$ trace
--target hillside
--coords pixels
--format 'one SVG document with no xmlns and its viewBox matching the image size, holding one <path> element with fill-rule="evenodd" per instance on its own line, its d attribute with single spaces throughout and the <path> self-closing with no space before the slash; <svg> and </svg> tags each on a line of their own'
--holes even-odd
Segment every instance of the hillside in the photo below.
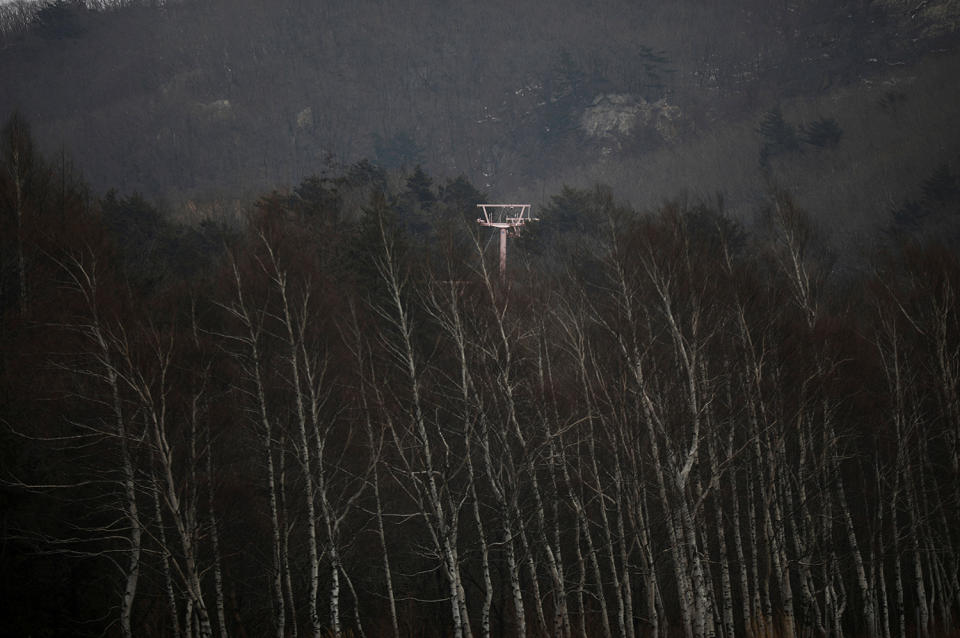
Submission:
<svg viewBox="0 0 960 638">
<path fill-rule="evenodd" d="M 956 59 L 958 10 L 955 4 L 816 0 L 772 4 L 751 0 L 720 4 L 698 0 L 641 3 L 613 0 L 590 4 L 493 1 L 465 6 L 440 1 L 396 3 L 210 0 L 157 5 L 125 4 L 94 10 L 63 1 L 41 8 L 24 27 L 6 32 L 0 54 L 0 114 L 19 108 L 31 122 L 44 149 L 72 156 L 95 188 L 139 192 L 176 208 L 191 200 L 246 199 L 279 184 L 292 185 L 335 164 L 370 158 L 389 169 L 421 163 L 435 175 L 465 175 L 496 198 L 524 197 L 539 203 L 562 184 L 611 183 L 617 193 L 643 208 L 682 194 L 724 198 L 731 209 L 749 217 L 773 185 L 790 190 L 821 219 L 844 218 L 842 226 L 883 225 L 879 221 L 945 162 L 956 174 L 958 145 L 954 127 Z M 825 152 L 805 147 L 760 166 L 760 120 L 777 107 L 794 128 L 823 117 L 843 129 L 839 144 Z"/>
</svg>

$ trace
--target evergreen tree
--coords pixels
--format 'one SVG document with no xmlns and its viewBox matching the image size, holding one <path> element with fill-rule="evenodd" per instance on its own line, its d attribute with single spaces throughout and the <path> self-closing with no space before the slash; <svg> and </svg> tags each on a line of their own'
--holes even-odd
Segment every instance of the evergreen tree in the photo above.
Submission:
<svg viewBox="0 0 960 638">
<path fill-rule="evenodd" d="M 760 122 L 758 131 L 762 139 L 760 155 L 760 164 L 765 167 L 770 157 L 800 150 L 800 141 L 795 127 L 786 121 L 779 106 L 765 113 Z"/>
<path fill-rule="evenodd" d="M 924 202 L 930 205 L 946 205 L 951 203 L 955 203 L 960 195 L 960 186 L 956 177 L 950 170 L 949 166 L 945 163 L 941 163 L 930 178 L 925 181 L 922 187 L 923 197 Z"/>
<path fill-rule="evenodd" d="M 807 125 L 801 127 L 802 138 L 805 143 L 822 148 L 832 148 L 838 145 L 843 135 L 843 131 L 834 119 L 821 117 L 817 120 Z"/>
</svg>

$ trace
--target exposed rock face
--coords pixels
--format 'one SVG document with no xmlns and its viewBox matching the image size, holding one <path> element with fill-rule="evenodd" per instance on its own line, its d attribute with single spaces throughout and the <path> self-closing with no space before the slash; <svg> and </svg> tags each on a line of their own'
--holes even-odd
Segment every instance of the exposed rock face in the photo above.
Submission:
<svg viewBox="0 0 960 638">
<path fill-rule="evenodd" d="M 220 99 L 209 102 L 198 103 L 197 107 L 200 112 L 212 119 L 223 119 L 229 117 L 232 112 L 232 105 L 229 99 Z"/>
<path fill-rule="evenodd" d="M 581 126 L 589 136 L 603 138 L 622 138 L 631 133 L 637 125 L 649 119 L 649 114 L 644 107 L 648 105 L 641 99 L 635 98 L 629 95 L 615 94 L 604 94 L 595 98 L 591 106 L 586 108 L 581 118 Z"/>
<path fill-rule="evenodd" d="M 608 147 L 611 143 L 618 147 L 632 134 L 643 127 L 652 129 L 664 140 L 669 141 L 677 137 L 676 127 L 681 115 L 679 107 L 671 105 L 664 98 L 651 103 L 640 97 L 627 94 L 601 94 L 595 98 L 591 106 L 586 108 L 581 118 L 581 127 L 588 136 L 596 139 Z"/>
<path fill-rule="evenodd" d="M 679 126 L 682 114 L 680 108 L 674 105 L 669 105 L 665 99 L 661 99 L 653 104 L 654 110 L 653 127 L 662 138 L 667 141 L 672 141 L 679 135 Z"/>
<path fill-rule="evenodd" d="M 296 114 L 296 121 L 297 127 L 301 129 L 308 129 L 313 127 L 314 123 L 313 113 L 311 107 L 306 107 Z"/>
</svg>

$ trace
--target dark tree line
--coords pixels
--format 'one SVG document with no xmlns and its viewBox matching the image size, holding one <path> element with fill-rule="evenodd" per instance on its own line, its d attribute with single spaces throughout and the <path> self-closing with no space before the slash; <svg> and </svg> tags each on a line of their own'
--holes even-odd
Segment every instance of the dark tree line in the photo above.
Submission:
<svg viewBox="0 0 960 638">
<path fill-rule="evenodd" d="M 398 178 L 364 162 L 263 197 L 243 228 L 178 228 L 141 199 L 112 193 L 93 203 L 81 184 L 33 152 L 16 117 L 5 131 L 3 154 L 2 478 L 3 570 L 6 634 L 157 636 L 438 635 L 471 636 L 926 636 L 949 635 L 960 617 L 958 510 L 960 503 L 960 324 L 957 300 L 960 262 L 954 250 L 936 241 L 891 243 L 861 271 L 838 278 L 816 230 L 786 196 L 774 196 L 762 221 L 747 229 L 713 207 L 673 204 L 646 215 L 621 207 L 605 189 L 561 192 L 539 214 L 541 226 L 513 244 L 507 284 L 497 278 L 495 256 L 471 219 L 482 196 L 463 178 L 438 184 L 420 169 Z"/>
</svg>

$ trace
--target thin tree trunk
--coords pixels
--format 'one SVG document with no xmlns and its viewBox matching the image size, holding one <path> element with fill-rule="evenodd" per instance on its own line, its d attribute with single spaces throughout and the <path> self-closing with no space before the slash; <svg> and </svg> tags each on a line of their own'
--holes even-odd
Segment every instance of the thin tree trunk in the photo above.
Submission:
<svg viewBox="0 0 960 638">
<path fill-rule="evenodd" d="M 388 550 L 380 488 L 379 472 L 380 462 L 375 462 L 372 471 L 373 492 L 378 535 L 382 552 L 384 576 L 387 593 L 388 606 L 394 638 L 399 638 L 400 634 L 390 561 L 390 555 Z M 360 397 L 365 427 L 371 452 L 371 461 L 380 461 L 382 450 L 382 436 L 379 440 L 374 434 L 370 407 L 367 394 L 366 362 L 363 345 L 359 328 L 355 319 L 353 325 L 356 347 L 355 353 L 360 373 Z"/>
<path fill-rule="evenodd" d="M 171 627 L 175 638 L 180 638 L 181 632 L 179 613 L 170 562 L 170 554 L 162 512 L 160 497 L 160 487 L 154 476 L 152 490 L 157 527 L 157 534 L 160 545 L 161 563 L 164 576 L 164 583 L 168 606 L 171 618 Z"/>
<path fill-rule="evenodd" d="M 120 382 L 107 332 L 101 323 L 97 299 L 98 289 L 97 265 L 95 260 L 88 266 L 77 259 L 67 271 L 78 291 L 84 298 L 89 316 L 89 323 L 81 329 L 85 336 L 93 341 L 96 347 L 98 363 L 103 366 L 103 375 L 109 388 L 114 431 L 120 452 L 122 474 L 121 485 L 123 496 L 123 514 L 129 529 L 123 591 L 120 603 L 120 625 L 123 638 L 133 638 L 132 619 L 141 568 L 141 560 L 143 528 L 140 518 L 137 500 L 137 478 L 130 447 L 131 441 L 126 422 L 120 390 Z"/>
<path fill-rule="evenodd" d="M 752 602 L 754 598 L 750 585 L 751 581 L 748 572 L 748 563 L 745 555 L 741 530 L 741 520 L 739 491 L 736 472 L 730 478 L 731 517 L 736 561 L 739 568 L 739 582 L 743 625 L 745 634 L 749 635 L 753 625 L 754 619 L 759 610 L 754 609 Z M 757 582 L 754 580 L 754 590 Z"/>
<path fill-rule="evenodd" d="M 357 635 L 361 638 L 365 638 L 366 634 L 363 628 L 361 615 L 359 601 L 355 588 L 351 579 L 345 570 L 342 570 L 343 579 L 346 584 L 349 591 L 354 602 L 354 622 L 357 629 Z"/>
<path fill-rule="evenodd" d="M 373 464 L 372 473 L 373 491 L 378 535 L 382 552 L 384 576 L 387 593 L 388 606 L 394 638 L 399 638 L 400 633 L 389 553 L 385 528 L 379 476 L 380 461 Z M 382 437 L 378 439 L 374 433 L 370 407 L 367 395 L 366 361 L 359 328 L 354 320 L 353 326 L 356 345 L 355 354 L 360 372 L 360 397 L 365 427 L 371 452 L 371 462 L 380 460 L 382 451 Z"/>
<path fill-rule="evenodd" d="M 164 491 L 164 499 L 170 512 L 180 540 L 184 563 L 183 577 L 186 582 L 188 592 L 198 618 L 200 634 L 201 638 L 211 638 L 212 629 L 203 596 L 193 537 L 193 530 L 189 520 L 189 513 L 184 511 L 173 475 L 174 462 L 171 448 L 167 440 L 164 428 L 161 408 L 160 414 L 152 413 L 152 423 L 161 466 Z"/>
<path fill-rule="evenodd" d="M 896 492 L 891 506 L 891 510 L 893 537 L 894 578 L 896 606 L 898 621 L 898 630 L 897 634 L 898 638 L 906 638 L 906 618 L 905 589 L 903 583 L 902 567 L 898 525 L 896 521 L 897 517 Z"/>
<path fill-rule="evenodd" d="M 520 576 L 520 570 L 516 556 L 512 523 L 510 521 L 511 515 L 504 502 L 502 515 L 504 522 L 504 545 L 506 553 L 507 565 L 509 575 L 515 616 L 517 638 L 524 638 L 526 634 L 526 623 Z"/>
<path fill-rule="evenodd" d="M 481 565 L 484 596 L 481 608 L 480 624 L 482 638 L 490 638 L 491 632 L 490 613 L 494 594 L 490 566 L 490 552 L 480 508 L 479 498 L 477 493 L 470 441 L 472 434 L 468 433 L 465 439 L 465 454 L 468 472 L 468 478 L 472 510 L 477 531 L 481 554 Z"/>
<path fill-rule="evenodd" d="M 229 638 L 226 620 L 223 580 L 218 523 L 215 507 L 214 473 L 212 460 L 213 454 L 209 426 L 205 431 L 206 462 L 208 507 L 209 513 L 211 546 L 213 554 L 213 566 L 218 626 L 220 638 Z"/>
<path fill-rule="evenodd" d="M 576 355 L 583 396 L 587 410 L 586 423 L 586 442 L 588 453 L 588 461 L 593 482 L 593 488 L 599 497 L 598 502 L 602 530 L 617 606 L 617 623 L 619 635 L 628 637 L 632 635 L 632 626 L 629 632 L 626 625 L 625 603 L 613 543 L 611 528 L 607 511 L 606 498 L 602 487 L 595 443 L 597 432 L 593 424 L 595 416 L 586 364 L 585 339 L 582 329 L 577 319 L 572 319 L 566 324 L 574 324 L 567 326 Z M 598 596 L 606 635 L 612 635 L 606 600 L 604 584 L 597 565 L 596 570 Z M 585 528 L 592 554 L 592 542 L 589 538 L 589 530 Z"/>
<path fill-rule="evenodd" d="M 403 282 L 391 241 L 381 219 L 380 232 L 384 254 L 378 265 L 382 281 L 386 285 L 390 303 L 389 319 L 399 335 L 401 342 L 396 351 L 400 364 L 404 369 L 410 393 L 412 418 L 417 444 L 417 451 L 423 466 L 423 472 L 419 473 L 408 463 L 407 472 L 417 489 L 422 491 L 426 501 L 422 502 L 421 513 L 437 547 L 447 578 L 454 638 L 469 638 L 471 634 L 469 619 L 463 616 L 466 608 L 460 574 L 460 566 L 456 546 L 457 513 L 450 511 L 448 500 L 442 496 L 433 457 L 434 453 L 423 410 L 421 381 L 413 346 L 412 335 L 413 329 L 403 295 Z"/>
<path fill-rule="evenodd" d="M 917 620 L 919 625 L 916 629 L 918 635 L 926 638 L 929 634 L 929 610 L 925 582 L 925 572 L 923 565 L 920 542 L 920 527 L 918 519 L 920 515 L 915 492 L 911 469 L 907 464 L 905 486 L 908 514 L 910 525 L 910 541 L 913 558 L 914 578 L 914 585 L 916 600 Z"/>
<path fill-rule="evenodd" d="M 142 530 L 136 498 L 136 489 L 132 464 L 126 446 L 126 442 L 121 440 L 124 476 L 125 510 L 127 520 L 130 526 L 129 539 L 130 545 L 123 594 L 121 602 L 121 629 L 125 638 L 133 638 L 132 623 L 132 616 L 140 570 L 140 562 L 142 543 Z M 125 438 L 125 434 L 121 434 L 121 438 Z"/>
<path fill-rule="evenodd" d="M 780 478 L 777 457 L 778 442 L 765 436 L 761 424 L 761 417 L 766 413 L 762 400 L 758 397 L 756 406 L 749 400 L 748 405 L 754 443 L 754 454 L 757 468 L 761 468 L 766 478 L 766 489 L 761 495 L 763 499 L 762 515 L 765 544 L 768 550 L 767 555 L 770 560 L 780 588 L 782 611 L 782 625 L 786 638 L 792 638 L 795 634 L 795 623 L 792 588 L 790 581 L 787 556 L 785 550 L 784 524 L 778 491 Z M 765 613 L 768 631 L 772 624 L 772 611 L 765 607 Z M 753 375 L 748 367 L 746 377 L 759 383 L 759 375 Z M 766 449 L 766 456 L 762 451 L 761 441 Z M 755 389 L 759 395 L 759 385 Z"/>
<path fill-rule="evenodd" d="M 584 600 L 584 593 L 586 585 L 587 569 L 580 544 L 581 536 L 580 525 L 574 525 L 574 545 L 577 562 L 578 572 L 578 579 L 575 593 L 578 613 L 577 618 L 578 627 L 580 636 L 586 636 L 586 615 L 587 613 Z"/>
<path fill-rule="evenodd" d="M 619 455 L 614 451 L 616 519 L 618 542 L 622 572 L 620 579 L 620 584 L 623 591 L 626 638 L 633 638 L 635 630 L 634 623 L 635 617 L 629 555 L 627 548 L 627 538 L 625 526 L 626 507 L 623 495 L 623 478 Z"/>
<path fill-rule="evenodd" d="M 525 562 L 532 592 L 533 603 L 540 630 L 545 633 L 547 632 L 547 625 L 543 608 L 536 558 L 523 522 L 523 514 L 515 498 L 512 507 L 517 527 L 517 533 L 523 549 Z"/>
<path fill-rule="evenodd" d="M 12 154 L 11 170 L 14 184 L 14 210 L 16 221 L 16 240 L 17 262 L 19 305 L 18 309 L 21 315 L 26 315 L 28 311 L 27 281 L 25 260 L 23 223 L 24 211 L 24 195 L 23 191 L 25 175 L 24 168 L 21 164 L 21 154 L 18 148 L 14 148 Z"/>
<path fill-rule="evenodd" d="M 239 339 L 245 343 L 249 351 L 249 373 L 254 383 L 257 404 L 256 408 L 267 465 L 267 472 L 273 543 L 272 551 L 273 563 L 273 572 L 271 579 L 275 608 L 275 631 L 277 638 L 284 638 L 286 623 L 286 608 L 282 580 L 283 569 L 281 556 L 282 544 L 277 498 L 277 487 L 273 457 L 272 424 L 268 414 L 263 381 L 259 340 L 260 324 L 255 321 L 244 300 L 241 278 L 237 266 L 233 264 L 234 281 L 236 288 L 235 305 L 227 308 L 243 325 L 248 333 Z"/>
<path fill-rule="evenodd" d="M 291 389 L 294 397 L 299 438 L 296 447 L 304 484 L 304 499 L 306 504 L 309 571 L 309 613 L 314 638 L 322 638 L 323 626 L 320 621 L 319 602 L 320 560 L 317 535 L 316 492 L 314 485 L 314 474 L 307 431 L 307 419 L 304 403 L 303 389 L 300 377 L 298 338 L 303 339 L 302 332 L 298 330 L 302 326 L 296 326 L 291 313 L 286 274 L 281 270 L 274 251 L 265 238 L 261 238 L 271 258 L 273 269 L 271 275 L 272 281 L 278 292 L 283 312 L 281 320 L 286 331 L 287 361 L 289 368 Z M 337 608 L 333 600 L 338 593 L 335 584 L 331 590 L 331 628 L 335 638 L 340 638 L 341 633 L 339 617 L 332 617 Z M 333 570 L 333 582 L 336 583 L 336 565 Z M 304 307 L 308 303 L 305 294 Z M 331 547 L 331 556 L 336 553 Z"/>
<path fill-rule="evenodd" d="M 552 519 L 553 545 L 555 557 L 556 571 L 551 573 L 554 580 L 554 637 L 559 638 L 566 638 L 571 635 L 564 562 L 563 563 L 560 512 L 563 504 L 560 475 L 562 475 L 566 461 L 563 451 L 562 433 L 558 432 L 551 424 L 559 424 L 561 420 L 555 395 L 547 389 L 557 387 L 554 381 L 552 359 L 548 345 L 549 341 L 546 325 L 541 320 L 539 327 L 537 366 L 540 392 L 538 403 L 544 406 L 549 405 L 549 413 L 545 406 L 541 410 L 541 416 L 546 434 L 549 452 L 547 464 L 552 490 L 551 509 Z"/>
<path fill-rule="evenodd" d="M 880 500 L 878 504 L 877 542 L 880 559 L 871 552 L 871 562 L 873 566 L 873 575 L 875 586 L 879 586 L 879 617 L 881 634 L 882 638 L 891 638 L 891 632 L 889 598 L 885 573 L 885 561 L 883 557 L 886 553 L 886 546 L 884 538 L 886 519 L 886 505 L 883 498 L 883 483 L 879 458 L 874 459 L 875 484 Z"/>
<path fill-rule="evenodd" d="M 184 616 L 184 638 L 194 638 L 194 624 L 195 616 L 192 598 L 187 598 Z"/>
<path fill-rule="evenodd" d="M 755 585 L 753 597 L 753 605 L 754 614 L 751 620 L 752 631 L 750 633 L 755 636 L 766 636 L 773 626 L 773 615 L 769 592 L 769 567 L 764 570 L 762 580 L 759 565 L 760 547 L 758 530 L 760 525 L 756 515 L 757 499 L 754 481 L 747 479 L 749 531 L 751 554 L 751 574 Z M 769 564 L 769 544 L 768 539 L 764 537 L 767 560 Z"/>
<path fill-rule="evenodd" d="M 430 292 L 431 311 L 455 346 L 457 354 L 459 378 L 458 388 L 461 402 L 461 417 L 464 428 L 464 456 L 467 468 L 468 488 L 481 554 L 481 566 L 484 595 L 480 617 L 481 634 L 483 638 L 489 638 L 491 631 L 490 615 L 494 593 L 490 567 L 490 551 L 480 507 L 480 502 L 477 490 L 472 445 L 477 421 L 485 428 L 487 419 L 481 414 L 483 409 L 480 398 L 476 396 L 467 353 L 467 340 L 459 300 L 459 291 L 456 284 L 451 282 L 443 300 L 439 299 L 432 288 Z"/>
<path fill-rule="evenodd" d="M 278 447 L 281 452 L 278 459 L 280 521 L 283 529 L 282 537 L 281 555 L 283 582 L 285 589 L 285 595 L 291 621 L 290 626 L 290 633 L 292 638 L 297 638 L 299 629 L 297 615 L 296 596 L 292 580 L 292 572 L 290 558 L 290 537 L 293 532 L 293 523 L 291 518 L 287 495 L 286 448 L 286 436 L 281 432 Z"/>
<path fill-rule="evenodd" d="M 714 506 L 714 519 L 717 539 L 719 544 L 719 552 L 718 559 L 720 563 L 722 604 L 723 634 L 727 638 L 732 638 L 735 634 L 732 587 L 729 569 L 728 555 L 725 527 L 722 514 L 722 505 L 720 501 L 722 493 L 719 489 L 714 492 L 713 502 Z M 715 448 L 712 440 L 708 440 L 708 448 L 712 477 L 719 477 L 719 471 Z"/>
</svg>

